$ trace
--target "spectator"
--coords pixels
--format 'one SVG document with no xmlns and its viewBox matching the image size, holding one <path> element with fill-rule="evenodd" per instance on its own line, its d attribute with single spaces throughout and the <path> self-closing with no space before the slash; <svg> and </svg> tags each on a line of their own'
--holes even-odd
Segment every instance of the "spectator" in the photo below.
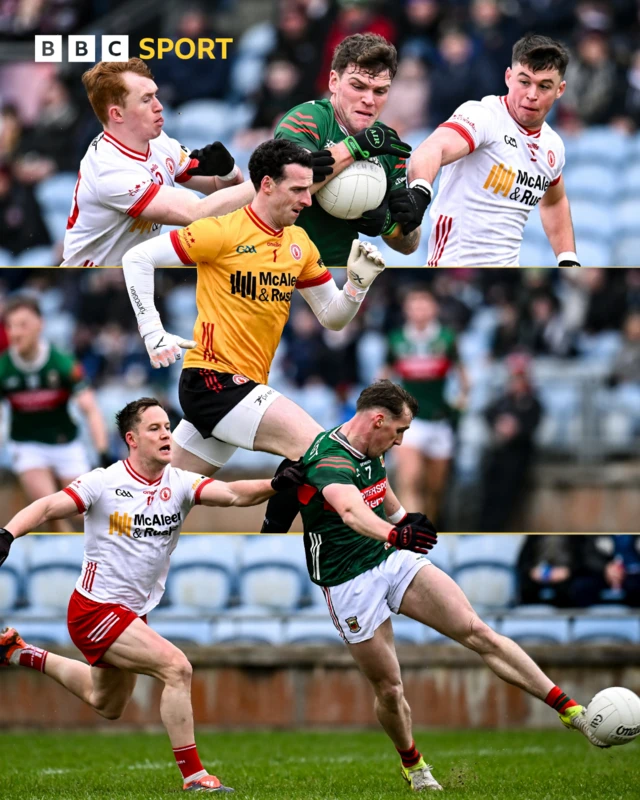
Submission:
<svg viewBox="0 0 640 800">
<path fill-rule="evenodd" d="M 437 59 L 437 43 L 444 14 L 440 0 L 407 0 L 403 6 L 400 18 L 399 32 L 400 36 L 399 51 L 401 58 L 410 57 L 417 57 L 432 65 Z"/>
<path fill-rule="evenodd" d="M 271 137 L 276 125 L 287 111 L 308 99 L 300 90 L 300 70 L 296 65 L 279 54 L 270 57 L 263 83 L 256 98 L 257 109 L 251 124 L 252 129 L 262 131 L 263 140 Z"/>
<path fill-rule="evenodd" d="M 520 349 L 520 313 L 517 305 L 514 301 L 506 300 L 500 304 L 499 311 L 498 324 L 492 334 L 490 350 L 492 356 L 497 359 L 503 358 Z"/>
<path fill-rule="evenodd" d="M 320 69 L 323 44 L 327 35 L 327 27 L 326 16 L 317 21 L 310 18 L 302 5 L 291 0 L 284 1 L 278 24 L 275 51 L 282 59 L 295 65 L 300 76 L 300 90 L 304 96 L 302 102 L 315 94 L 315 81 Z"/>
<path fill-rule="evenodd" d="M 330 356 L 320 334 L 321 327 L 313 313 L 306 306 L 300 306 L 292 312 L 290 324 L 290 333 L 287 337 L 285 373 L 290 380 L 298 387 L 304 387 L 309 381 L 318 379 L 326 383 L 332 368 Z"/>
<path fill-rule="evenodd" d="M 569 589 L 575 562 L 575 537 L 558 535 L 543 536 L 533 535 L 527 537 L 518 559 L 517 568 L 519 587 L 519 604 L 549 603 L 557 607 L 566 607 L 571 605 Z"/>
<path fill-rule="evenodd" d="M 40 209 L 32 190 L 31 186 L 16 181 L 10 168 L 7 164 L 0 164 L 0 240 L 2 247 L 7 249 L 15 256 L 32 247 L 51 244 L 51 240 L 43 220 Z"/>
<path fill-rule="evenodd" d="M 382 117 L 383 121 L 398 132 L 400 137 L 413 131 L 425 127 L 427 119 L 427 107 L 429 100 L 429 82 L 427 78 L 427 70 L 424 63 L 418 57 L 408 56 L 400 60 L 397 73 L 390 88 L 389 95 Z"/>
<path fill-rule="evenodd" d="M 18 149 L 22 134 L 22 125 L 17 107 L 13 104 L 9 103 L 2 107 L 0 114 L 0 162 L 10 162 L 13 158 Z"/>
<path fill-rule="evenodd" d="M 592 334 L 599 333 L 606 330 L 619 330 L 626 311 L 626 299 L 624 286 L 618 276 L 603 268 L 592 268 L 581 271 L 580 280 L 581 286 L 587 297 L 586 309 L 583 324 L 585 332 Z"/>
<path fill-rule="evenodd" d="M 523 497 L 529 472 L 535 451 L 533 438 L 542 414 L 542 407 L 530 379 L 528 357 L 521 354 L 513 354 L 507 360 L 509 379 L 506 392 L 486 408 L 485 418 L 491 430 L 493 442 L 489 452 L 483 478 L 483 499 L 478 530 L 485 532 L 496 532 L 508 530 L 513 516 Z"/>
<path fill-rule="evenodd" d="M 625 383 L 632 383 L 640 388 L 640 310 L 628 314 L 624 322 L 622 346 L 615 358 L 610 375 L 610 385 L 615 386 Z"/>
<path fill-rule="evenodd" d="M 584 607 L 603 602 L 622 603 L 635 607 L 640 607 L 640 536 L 619 534 L 603 536 L 584 536 L 580 545 L 580 561 L 576 568 L 576 574 L 571 583 L 571 604 L 577 607 Z"/>
<path fill-rule="evenodd" d="M 469 11 L 470 19 L 469 33 L 473 40 L 478 54 L 484 63 L 489 64 L 496 79 L 496 83 L 492 93 L 502 93 L 504 82 L 503 76 L 507 67 L 511 65 L 513 43 L 519 38 L 519 29 L 516 21 L 506 15 L 503 7 L 495 0 L 472 0 Z"/>
<path fill-rule="evenodd" d="M 574 333 L 568 329 L 561 312 L 559 300 L 549 291 L 545 290 L 539 290 L 532 295 L 528 303 L 529 319 L 522 324 L 520 338 L 520 347 L 535 356 L 549 356 L 564 358 L 575 355 Z"/>
</svg>

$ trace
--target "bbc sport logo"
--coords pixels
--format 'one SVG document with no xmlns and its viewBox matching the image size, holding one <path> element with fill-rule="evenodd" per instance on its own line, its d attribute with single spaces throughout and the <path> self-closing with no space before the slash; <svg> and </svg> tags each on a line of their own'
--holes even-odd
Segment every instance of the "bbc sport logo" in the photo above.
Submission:
<svg viewBox="0 0 640 800">
<path fill-rule="evenodd" d="M 129 35 L 100 35 L 101 59 L 96 59 L 96 35 L 70 35 L 66 37 L 60 35 L 35 35 L 35 62 L 81 62 L 94 63 L 98 60 L 109 61 L 129 61 Z M 156 58 L 161 59 L 167 54 L 174 52 L 178 58 L 185 60 L 193 58 L 213 60 L 217 59 L 226 60 L 228 56 L 228 45 L 233 43 L 233 38 L 204 38 L 195 40 L 182 38 L 175 41 L 168 38 L 155 39 L 149 37 L 139 40 L 137 56 L 144 60 Z M 64 42 L 66 38 L 66 60 Z"/>
</svg>

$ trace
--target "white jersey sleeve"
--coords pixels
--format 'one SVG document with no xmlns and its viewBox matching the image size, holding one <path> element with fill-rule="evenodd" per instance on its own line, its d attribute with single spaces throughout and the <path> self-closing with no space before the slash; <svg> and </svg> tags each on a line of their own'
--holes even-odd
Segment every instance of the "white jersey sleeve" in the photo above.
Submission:
<svg viewBox="0 0 640 800">
<path fill-rule="evenodd" d="M 478 101 L 468 101 L 459 106 L 451 117 L 440 126 L 454 130 L 462 136 L 468 144 L 471 152 L 483 146 L 490 144 L 495 138 L 496 117 L 487 106 Z"/>
<path fill-rule="evenodd" d="M 103 491 L 105 479 L 105 470 L 102 468 L 98 468 L 82 475 L 76 479 L 67 487 L 62 490 L 75 501 L 79 513 L 84 513 L 92 507 L 99 499 Z"/>
<path fill-rule="evenodd" d="M 99 179 L 96 185 L 98 201 L 104 207 L 126 214 L 130 217 L 137 218 L 160 190 L 160 186 L 150 178 L 142 178 L 139 170 L 135 168 L 124 168 L 120 165 L 105 164 L 99 175 Z"/>
</svg>

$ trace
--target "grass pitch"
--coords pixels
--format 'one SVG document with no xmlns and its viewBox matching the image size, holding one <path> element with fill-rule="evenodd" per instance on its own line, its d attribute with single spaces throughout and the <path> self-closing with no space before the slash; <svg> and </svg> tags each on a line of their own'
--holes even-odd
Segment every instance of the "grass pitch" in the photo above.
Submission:
<svg viewBox="0 0 640 800">
<path fill-rule="evenodd" d="M 598 751 L 576 732 L 558 731 L 473 731 L 419 732 L 415 739 L 448 796 L 466 798 L 534 800 L 637 800 L 640 796 L 640 743 Z M 399 761 L 386 737 L 380 732 L 268 732 L 198 733 L 197 739 L 203 764 L 235 790 L 237 800 L 384 800 L 414 796 L 400 776 Z M 83 800 L 175 798 L 181 797 L 181 781 L 166 735 L 143 733 L 68 733 L 60 731 L 46 734 L 0 733 L 0 799 L 8 800 Z"/>
</svg>

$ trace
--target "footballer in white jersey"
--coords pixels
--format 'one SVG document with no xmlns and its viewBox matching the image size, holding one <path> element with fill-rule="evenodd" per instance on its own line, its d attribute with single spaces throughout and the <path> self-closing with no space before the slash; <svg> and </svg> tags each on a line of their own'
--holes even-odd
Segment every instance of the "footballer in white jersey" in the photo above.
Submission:
<svg viewBox="0 0 640 800">
<path fill-rule="evenodd" d="M 124 145 L 105 130 L 94 139 L 81 162 L 74 193 L 64 241 L 63 266 L 120 266 L 125 253 L 134 246 L 159 234 L 162 228 L 162 224 L 140 219 L 140 215 L 157 194 L 162 185 L 171 186 L 184 183 L 190 179 L 187 170 L 197 165 L 197 161 L 189 157 L 189 150 L 163 132 L 148 143 L 146 152 L 137 152 Z"/>
<path fill-rule="evenodd" d="M 565 161 L 564 143 L 546 122 L 535 132 L 522 127 L 510 114 L 507 96 L 488 96 L 479 101 L 465 102 L 441 127 L 453 129 L 468 143 L 469 155 L 442 168 L 439 189 L 430 210 L 432 225 L 427 266 L 518 266 L 524 227 L 531 211 L 539 202 L 549 187 L 558 184 Z"/>
<path fill-rule="evenodd" d="M 561 43 L 542 35 L 528 34 L 514 44 L 511 62 L 505 73 L 508 94 L 464 103 L 413 152 L 409 166 L 409 189 L 388 204 L 395 218 L 405 228 L 419 224 L 433 197 L 432 183 L 442 167 L 439 191 L 430 211 L 433 225 L 430 239 L 427 266 L 518 266 L 523 230 L 532 208 L 538 206 L 543 228 L 560 266 L 579 266 L 569 204 L 562 175 L 565 159 L 564 143 L 545 121 L 549 113 L 566 88 L 564 77 L 570 54 Z"/>
<path fill-rule="evenodd" d="M 127 459 L 116 463 L 106 469 L 96 469 L 81 476 L 63 490 L 75 501 L 79 513 L 85 514 L 84 528 L 85 542 L 82 572 L 75 589 L 86 597 L 100 603 L 121 603 L 141 617 L 146 614 L 158 604 L 164 592 L 170 557 L 177 544 L 183 523 L 194 504 L 198 504 L 202 490 L 212 479 L 168 466 L 157 480 L 151 482 L 138 473 Z"/>
</svg>

